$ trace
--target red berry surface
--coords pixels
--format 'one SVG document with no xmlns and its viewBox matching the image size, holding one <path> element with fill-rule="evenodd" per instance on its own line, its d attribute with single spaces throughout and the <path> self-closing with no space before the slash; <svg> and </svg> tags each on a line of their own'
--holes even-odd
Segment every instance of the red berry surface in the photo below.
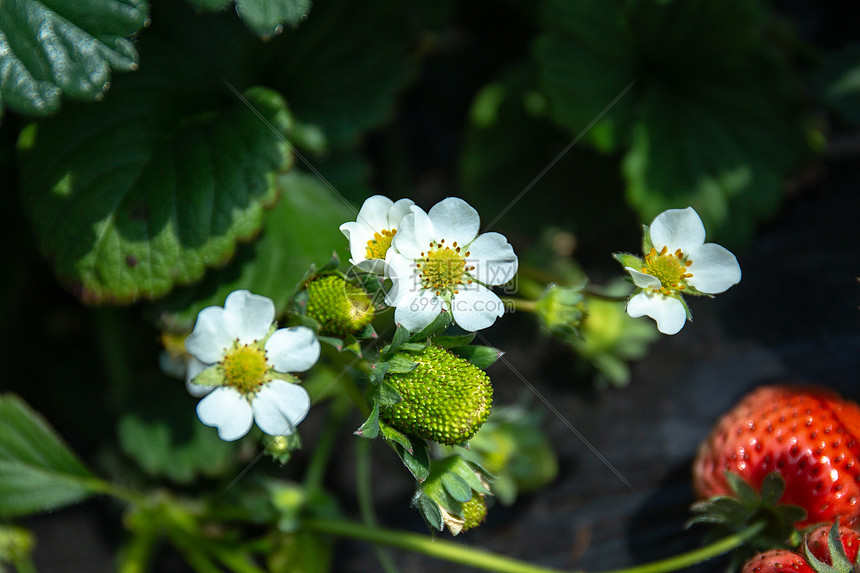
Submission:
<svg viewBox="0 0 860 573">
<path fill-rule="evenodd" d="M 832 565 L 830 553 L 828 550 L 827 540 L 832 524 L 822 524 L 809 532 L 806 537 L 806 543 L 811 552 L 816 558 L 825 563 Z M 848 560 L 853 564 L 856 560 L 860 546 L 860 535 L 857 530 L 840 524 L 839 530 L 840 538 Z"/>
<path fill-rule="evenodd" d="M 699 449 L 693 468 L 694 487 L 700 498 L 732 494 L 723 472 L 730 471 L 737 474 L 758 491 L 766 474 L 777 470 L 785 480 L 787 486 L 780 502 L 800 506 L 807 510 L 807 519 L 796 524 L 799 528 L 822 521 L 831 522 L 841 518 L 842 523 L 853 522 L 860 514 L 860 406 L 824 388 L 793 386 L 765 386 L 753 391 L 722 417 Z"/>
<path fill-rule="evenodd" d="M 746 562 L 743 567 L 741 573 L 774 573 L 781 572 L 814 573 L 813 569 L 802 555 L 787 550 L 779 549 L 774 549 L 757 554 Z"/>
</svg>

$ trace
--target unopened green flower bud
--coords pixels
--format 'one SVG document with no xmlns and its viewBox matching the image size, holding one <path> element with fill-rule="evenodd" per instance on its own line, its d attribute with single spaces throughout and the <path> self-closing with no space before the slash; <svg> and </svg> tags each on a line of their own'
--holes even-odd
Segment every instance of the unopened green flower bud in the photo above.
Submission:
<svg viewBox="0 0 860 573">
<path fill-rule="evenodd" d="M 537 302 L 536 311 L 541 323 L 550 333 L 563 339 L 568 339 L 575 336 L 583 318 L 584 308 L 582 289 L 584 285 L 573 287 L 567 287 L 551 284 Z"/>
<path fill-rule="evenodd" d="M 386 379 L 400 394 L 403 400 L 383 410 L 381 414 L 389 424 L 408 435 L 450 445 L 461 443 L 471 438 L 486 420 L 491 411 L 493 389 L 489 378 L 485 372 L 470 362 L 442 348 L 430 345 L 425 351 L 413 354 L 404 354 L 403 358 L 417 363 L 417 367 L 410 372 L 389 374 Z"/>
<path fill-rule="evenodd" d="M 463 515 L 463 520 L 462 531 L 468 531 L 477 527 L 485 521 L 487 513 L 487 506 L 483 495 L 475 493 L 470 501 L 464 503 L 462 507 Z"/>
<path fill-rule="evenodd" d="M 336 275 L 328 275 L 313 280 L 307 287 L 308 295 L 307 314 L 321 325 L 321 334 L 341 337 L 358 332 L 368 325 L 374 317 L 374 308 L 370 297 L 364 289 L 351 283 Z"/>
</svg>

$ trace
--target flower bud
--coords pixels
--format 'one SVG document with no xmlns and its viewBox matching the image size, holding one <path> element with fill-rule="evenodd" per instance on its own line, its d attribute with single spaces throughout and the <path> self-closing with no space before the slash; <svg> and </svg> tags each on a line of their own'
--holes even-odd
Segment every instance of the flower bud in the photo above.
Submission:
<svg viewBox="0 0 860 573">
<path fill-rule="evenodd" d="M 433 461 L 429 477 L 419 487 L 412 504 L 421 512 L 428 524 L 439 531 L 446 527 L 454 536 L 474 528 L 483 523 L 487 513 L 485 496 L 491 495 L 489 477 L 481 468 L 457 455 Z"/>
<path fill-rule="evenodd" d="M 374 309 L 371 299 L 365 290 L 345 280 L 337 275 L 327 275 L 316 279 L 309 283 L 307 287 L 308 294 L 307 315 L 317 321 L 320 325 L 320 332 L 325 335 L 343 337 L 360 331 L 370 323 L 374 316 Z"/>
<path fill-rule="evenodd" d="M 493 391 L 490 380 L 485 372 L 470 362 L 442 348 L 431 345 L 422 352 L 399 355 L 405 359 L 418 364 L 411 372 L 387 374 L 387 380 L 399 393 L 403 400 L 380 411 L 381 416 L 392 426 L 410 436 L 422 438 L 448 445 L 458 444 L 470 439 L 486 420 L 491 412 Z"/>
</svg>

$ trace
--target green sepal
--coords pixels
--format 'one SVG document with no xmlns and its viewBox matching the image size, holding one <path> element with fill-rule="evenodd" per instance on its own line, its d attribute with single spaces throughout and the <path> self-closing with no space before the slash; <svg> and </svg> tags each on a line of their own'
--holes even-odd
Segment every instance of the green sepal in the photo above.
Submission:
<svg viewBox="0 0 860 573">
<path fill-rule="evenodd" d="M 388 372 L 398 374 L 408 373 L 416 369 L 419 363 L 410 360 L 399 354 L 392 356 L 388 362 Z"/>
<path fill-rule="evenodd" d="M 426 340 L 439 334 L 445 330 L 451 323 L 451 317 L 450 313 L 442 311 L 430 324 L 420 331 L 414 334 L 409 340 L 411 342 L 418 342 Z"/>
<path fill-rule="evenodd" d="M 333 347 L 339 352 L 343 351 L 345 347 L 344 340 L 341 338 L 330 336 L 326 336 L 317 334 L 317 339 L 322 343 L 328 344 Z M 308 326 L 307 324 L 304 325 Z"/>
<path fill-rule="evenodd" d="M 358 340 L 377 339 L 378 335 L 372 324 L 369 323 L 359 331 L 356 332 L 352 335 Z"/>
<path fill-rule="evenodd" d="M 384 421 L 380 420 L 379 423 L 380 428 L 383 438 L 393 446 L 396 444 L 408 451 L 410 453 L 414 452 L 411 439 L 400 431 L 385 423 Z"/>
<path fill-rule="evenodd" d="M 214 387 L 223 385 L 226 379 L 226 375 L 223 367 L 219 364 L 214 364 L 197 374 L 191 381 L 192 383 L 197 385 Z"/>
<path fill-rule="evenodd" d="M 389 365 L 387 362 L 379 362 L 370 365 L 370 372 L 367 373 L 368 380 L 373 385 L 380 385 L 388 371 Z"/>
<path fill-rule="evenodd" d="M 436 530 L 441 532 L 443 528 L 443 521 L 441 512 L 438 505 L 432 499 L 425 495 L 419 490 L 413 499 L 412 505 L 418 509 L 429 526 Z"/>
<path fill-rule="evenodd" d="M 765 477 L 762 483 L 760 496 L 762 504 L 768 506 L 775 506 L 784 493 L 786 485 L 785 480 L 780 478 L 778 473 L 772 472 Z M 735 481 L 734 477 L 750 490 L 753 490 L 746 482 L 742 480 L 735 474 L 729 472 L 727 476 L 731 484 Z"/>
<path fill-rule="evenodd" d="M 654 247 L 653 243 L 650 237 L 650 227 L 643 224 L 642 252 L 645 254 L 649 253 Z"/>
<path fill-rule="evenodd" d="M 828 552 L 832 565 L 830 565 L 818 559 L 810 550 L 805 540 L 803 544 L 803 551 L 808 561 L 816 573 L 852 573 L 857 570 L 850 561 L 845 553 L 839 530 L 839 523 L 837 519 L 830 529 L 827 538 L 827 544 Z M 860 554 L 858 554 L 857 563 L 860 563 Z"/>
<path fill-rule="evenodd" d="M 407 449 L 397 442 L 390 442 L 406 467 L 418 482 L 422 482 L 426 480 L 430 471 L 430 459 L 428 446 L 426 440 L 414 438 L 411 441 L 411 451 Z"/>
<path fill-rule="evenodd" d="M 450 349 L 452 353 L 468 361 L 481 369 L 486 369 L 503 356 L 504 352 L 492 347 L 476 345 L 470 345 L 468 346 L 459 346 Z"/>
<path fill-rule="evenodd" d="M 355 435 L 363 438 L 374 439 L 378 436 L 380 430 L 379 419 L 379 403 L 374 400 L 374 403 L 372 411 L 365 422 L 354 432 Z"/>
<path fill-rule="evenodd" d="M 422 352 L 427 349 L 430 343 L 428 340 L 424 342 L 407 342 L 403 343 L 400 347 L 400 352 L 418 353 Z"/>
<path fill-rule="evenodd" d="M 398 324 L 391 343 L 382 349 L 381 352 L 384 355 L 393 353 L 399 350 L 402 345 L 409 340 L 409 331 L 401 325 Z"/>
<path fill-rule="evenodd" d="M 729 486 L 736 498 L 740 500 L 743 505 L 750 507 L 757 505 L 760 501 L 764 504 L 764 500 L 745 480 L 735 473 L 726 471 L 725 476 Z M 773 487 L 773 473 L 767 475 L 765 480 L 770 480 L 769 490 L 780 489 Z M 769 498 L 771 498 L 773 492 L 769 491 Z M 784 480 L 782 489 L 784 490 Z"/>
<path fill-rule="evenodd" d="M 440 347 L 450 349 L 462 346 L 468 346 L 474 339 L 477 333 L 468 333 L 461 335 L 446 335 L 436 336 L 433 340 L 433 344 Z"/>
<path fill-rule="evenodd" d="M 402 398 L 399 392 L 390 384 L 384 381 L 374 386 L 367 396 L 382 406 L 388 406 L 401 402 Z"/>
<path fill-rule="evenodd" d="M 299 450 L 302 446 L 301 439 L 298 433 L 294 432 L 293 434 L 281 436 L 270 436 L 266 435 L 264 440 L 265 446 L 264 452 L 274 460 L 282 465 L 286 465 L 292 457 L 293 452 Z"/>
<path fill-rule="evenodd" d="M 639 270 L 644 266 L 644 260 L 641 258 L 631 254 L 627 253 L 613 253 L 613 258 L 621 264 L 624 268 L 630 267 Z"/>
<path fill-rule="evenodd" d="M 464 479 L 457 474 L 448 472 L 444 474 L 440 477 L 440 481 L 450 495 L 457 501 L 464 504 L 472 498 L 472 493 L 471 489 Z"/>
</svg>

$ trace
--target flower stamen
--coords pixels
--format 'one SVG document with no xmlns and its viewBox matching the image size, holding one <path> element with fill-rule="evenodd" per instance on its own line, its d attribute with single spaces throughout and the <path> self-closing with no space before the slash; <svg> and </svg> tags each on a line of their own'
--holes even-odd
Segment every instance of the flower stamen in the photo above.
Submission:
<svg viewBox="0 0 860 573">
<path fill-rule="evenodd" d="M 237 338 L 232 348 L 227 351 L 220 363 L 225 373 L 226 384 L 234 388 L 244 395 L 256 392 L 265 381 L 265 375 L 269 368 L 265 350 L 256 344 L 240 344 Z"/>
<path fill-rule="evenodd" d="M 438 243 L 430 242 L 428 251 L 420 253 L 422 258 L 415 262 L 424 289 L 432 290 L 438 295 L 446 292 L 459 293 L 458 287 L 468 280 L 468 271 L 475 270 L 475 266 L 467 266 L 465 257 L 469 256 L 469 251 L 462 255 L 460 247 L 456 246 L 456 241 L 452 246 L 443 246 L 444 239 Z"/>
<path fill-rule="evenodd" d="M 651 289 L 654 292 L 667 295 L 686 289 L 687 285 L 687 279 L 691 278 L 693 274 L 686 272 L 693 262 L 680 248 L 673 253 L 668 253 L 668 247 L 664 246 L 659 252 L 653 246 L 649 253 L 645 255 L 645 264 L 641 267 L 641 271 L 658 279 L 661 283 L 660 287 Z"/>
<path fill-rule="evenodd" d="M 375 232 L 373 238 L 367 241 L 366 248 L 366 259 L 385 259 L 387 251 L 391 247 L 392 241 L 398 229 L 384 229 L 379 232 Z"/>
</svg>

